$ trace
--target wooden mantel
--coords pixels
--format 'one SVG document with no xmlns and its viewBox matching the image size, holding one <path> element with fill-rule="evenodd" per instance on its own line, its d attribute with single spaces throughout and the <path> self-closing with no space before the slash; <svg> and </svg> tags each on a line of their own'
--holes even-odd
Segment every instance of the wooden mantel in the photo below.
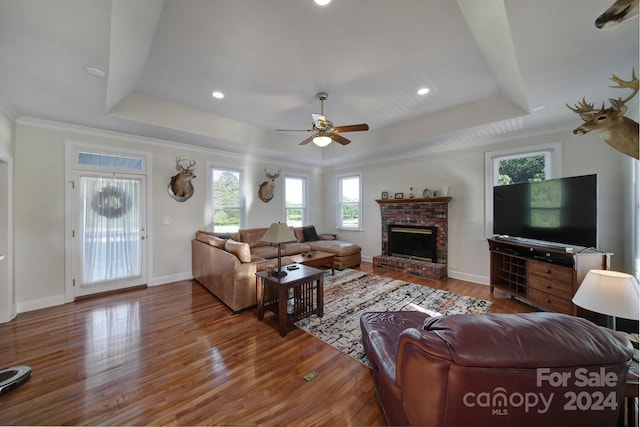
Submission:
<svg viewBox="0 0 640 427">
<path fill-rule="evenodd" d="M 453 198 L 449 197 L 431 197 L 427 198 L 413 198 L 391 199 L 376 199 L 377 204 L 397 204 L 420 203 L 439 204 L 448 203 Z"/>
</svg>

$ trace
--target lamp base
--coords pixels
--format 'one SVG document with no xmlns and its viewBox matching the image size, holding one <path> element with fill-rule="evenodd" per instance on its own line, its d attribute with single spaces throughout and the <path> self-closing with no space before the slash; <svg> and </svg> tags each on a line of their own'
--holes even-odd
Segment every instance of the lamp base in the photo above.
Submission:
<svg viewBox="0 0 640 427">
<path fill-rule="evenodd" d="M 287 275 L 287 273 L 286 271 L 282 271 L 274 270 L 271 274 L 272 276 L 277 277 L 283 277 Z"/>
</svg>

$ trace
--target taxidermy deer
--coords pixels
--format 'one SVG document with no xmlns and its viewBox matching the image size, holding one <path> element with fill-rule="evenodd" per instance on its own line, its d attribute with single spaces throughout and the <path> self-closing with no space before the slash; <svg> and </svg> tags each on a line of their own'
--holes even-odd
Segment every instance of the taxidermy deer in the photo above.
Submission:
<svg viewBox="0 0 640 427">
<path fill-rule="evenodd" d="M 595 24 L 596 28 L 608 29 L 616 27 L 622 23 L 638 16 L 639 13 L 638 0 L 617 0 L 602 14 L 596 19 Z"/>
<path fill-rule="evenodd" d="M 280 175 L 281 170 L 274 174 L 269 173 L 265 167 L 265 172 L 268 180 L 260 184 L 258 193 L 259 197 L 262 201 L 266 203 L 270 201 L 273 197 L 275 181 Z"/>
<path fill-rule="evenodd" d="M 191 196 L 193 192 L 192 181 L 196 176 L 192 170 L 196 163 L 195 161 L 176 158 L 176 169 L 180 172 L 171 178 L 170 187 L 175 196 L 181 198 L 187 198 Z M 183 165 L 188 161 L 188 166 Z"/>
<path fill-rule="evenodd" d="M 599 110 L 595 109 L 593 103 L 587 103 L 585 98 L 573 107 L 565 105 L 580 116 L 584 123 L 573 131 L 574 134 L 585 134 L 591 132 L 598 132 L 606 143 L 615 149 L 636 159 L 640 159 L 639 146 L 639 127 L 638 123 L 624 115 L 627 110 L 625 103 L 632 99 L 639 91 L 639 82 L 633 69 L 631 81 L 625 81 L 614 75 L 610 79 L 619 85 L 609 87 L 616 88 L 623 88 L 632 89 L 632 93 L 624 99 L 609 99 L 611 107 L 605 109 L 604 102 Z"/>
</svg>

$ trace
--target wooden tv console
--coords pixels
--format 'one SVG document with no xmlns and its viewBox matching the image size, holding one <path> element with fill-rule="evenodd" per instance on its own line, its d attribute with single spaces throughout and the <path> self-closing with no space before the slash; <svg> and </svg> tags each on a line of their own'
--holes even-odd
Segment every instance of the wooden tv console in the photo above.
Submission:
<svg viewBox="0 0 640 427">
<path fill-rule="evenodd" d="M 508 293 L 522 301 L 546 311 L 554 311 L 578 316 L 578 308 L 571 301 L 574 295 L 588 271 L 594 269 L 607 269 L 609 265 L 610 255 L 593 249 L 586 249 L 553 245 L 540 245 L 508 239 L 488 238 L 490 250 L 490 292 L 496 289 Z"/>
</svg>

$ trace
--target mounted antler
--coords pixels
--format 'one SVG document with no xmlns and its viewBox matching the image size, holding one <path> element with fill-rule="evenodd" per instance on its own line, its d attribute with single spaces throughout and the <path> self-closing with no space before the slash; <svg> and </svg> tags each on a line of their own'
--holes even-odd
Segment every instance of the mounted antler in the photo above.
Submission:
<svg viewBox="0 0 640 427">
<path fill-rule="evenodd" d="M 280 177 L 281 170 L 274 174 L 270 173 L 265 167 L 264 171 L 268 180 L 261 183 L 259 187 L 258 196 L 263 202 L 268 203 L 273 197 L 274 188 L 275 184 L 275 180 Z"/>
<path fill-rule="evenodd" d="M 619 84 L 616 86 L 608 86 L 614 88 L 627 88 L 632 89 L 633 92 L 626 98 L 620 102 L 624 104 L 634 97 L 638 93 L 639 89 L 639 81 L 635 74 L 635 68 L 632 71 L 632 77 L 630 81 L 625 81 L 616 76 L 612 74 L 612 77 L 609 79 Z"/>
<path fill-rule="evenodd" d="M 640 156 L 638 133 L 639 126 L 637 122 L 623 115 L 627 112 L 626 103 L 638 93 L 639 82 L 633 69 L 631 81 L 625 81 L 614 75 L 610 78 L 618 85 L 609 87 L 632 89 L 632 93 L 624 99 L 608 99 L 612 107 L 604 109 L 604 102 L 599 110 L 595 110 L 593 103 L 588 103 L 585 98 L 573 106 L 565 104 L 569 109 L 578 114 L 585 123 L 573 130 L 573 134 L 585 134 L 591 132 L 600 132 L 604 141 L 615 149 L 639 160 Z"/>
<path fill-rule="evenodd" d="M 191 181 L 197 177 L 192 170 L 196 163 L 194 160 L 188 160 L 177 157 L 176 160 L 176 169 L 179 173 L 172 177 L 168 188 L 170 196 L 176 200 L 181 202 L 186 200 L 192 196 L 194 189 Z M 185 161 L 189 162 L 187 167 L 183 166 Z"/>
</svg>

